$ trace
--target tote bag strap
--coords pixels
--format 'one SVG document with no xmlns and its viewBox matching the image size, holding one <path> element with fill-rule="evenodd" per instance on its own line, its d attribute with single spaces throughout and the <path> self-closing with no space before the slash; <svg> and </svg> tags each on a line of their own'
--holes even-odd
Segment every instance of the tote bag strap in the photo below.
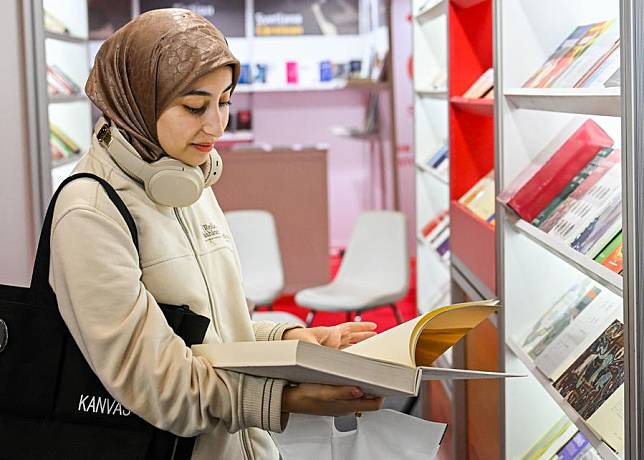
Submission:
<svg viewBox="0 0 644 460">
<path fill-rule="evenodd" d="M 88 178 L 96 180 L 103 188 L 125 221 L 129 230 L 138 253 L 139 249 L 138 234 L 135 222 L 127 207 L 114 189 L 105 179 L 90 173 L 77 173 L 65 179 L 58 188 L 50 201 L 41 231 L 32 276 L 30 289 L 37 298 L 53 300 L 55 295 L 49 284 L 50 248 L 50 241 L 53 216 L 56 202 L 60 193 L 65 186 L 71 182 L 83 178 Z M 55 302 L 39 302 L 43 305 L 56 306 Z"/>
</svg>

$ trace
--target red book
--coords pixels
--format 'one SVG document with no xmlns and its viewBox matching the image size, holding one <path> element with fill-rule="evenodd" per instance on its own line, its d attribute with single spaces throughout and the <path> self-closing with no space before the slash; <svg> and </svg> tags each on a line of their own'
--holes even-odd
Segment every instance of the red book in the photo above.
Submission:
<svg viewBox="0 0 644 460">
<path fill-rule="evenodd" d="M 544 164 L 512 197 L 508 202 L 508 206 L 514 210 L 520 217 L 529 222 L 533 220 L 563 189 L 598 152 L 601 148 L 613 146 L 614 141 L 598 124 L 591 120 L 587 120 L 565 141 Z"/>
<path fill-rule="evenodd" d="M 448 216 L 448 211 L 442 211 L 438 216 L 431 220 L 421 229 L 421 233 L 424 237 L 428 237 L 428 235 Z"/>
</svg>

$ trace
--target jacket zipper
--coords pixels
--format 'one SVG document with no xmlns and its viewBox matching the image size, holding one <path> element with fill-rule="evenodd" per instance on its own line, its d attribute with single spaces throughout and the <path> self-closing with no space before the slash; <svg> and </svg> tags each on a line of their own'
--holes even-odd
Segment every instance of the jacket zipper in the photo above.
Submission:
<svg viewBox="0 0 644 460">
<path fill-rule="evenodd" d="M 204 269 L 203 268 L 196 248 L 192 240 L 178 208 L 173 208 L 174 212 L 181 227 L 188 240 L 196 260 L 198 266 L 205 284 L 208 296 L 209 302 L 209 306 L 211 315 L 213 322 L 213 326 L 219 335 L 219 327 L 217 318 L 214 311 L 213 299 Z"/>
<path fill-rule="evenodd" d="M 214 311 L 214 302 L 207 279 L 196 248 L 191 238 L 187 228 L 183 220 L 179 208 L 173 208 L 176 217 L 185 235 L 188 240 L 196 260 L 207 290 L 211 315 L 213 322 L 213 326 L 219 335 L 219 330 L 217 318 Z M 250 460 L 254 457 L 248 453 L 253 451 L 252 449 L 246 440 L 246 429 L 241 430 L 241 441 L 244 457 Z"/>
</svg>

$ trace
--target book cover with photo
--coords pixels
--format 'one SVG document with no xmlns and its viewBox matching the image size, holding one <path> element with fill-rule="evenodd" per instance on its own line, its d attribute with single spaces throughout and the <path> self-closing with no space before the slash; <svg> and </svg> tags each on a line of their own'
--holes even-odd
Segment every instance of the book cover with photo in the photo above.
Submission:
<svg viewBox="0 0 644 460">
<path fill-rule="evenodd" d="M 589 305 L 591 301 L 599 295 L 602 291 L 600 287 L 589 280 L 585 279 L 575 284 L 561 297 L 553 305 L 537 322 L 524 337 L 520 345 L 532 359 L 536 359 L 543 351 L 568 325 L 577 316 Z"/>
<path fill-rule="evenodd" d="M 548 87 L 552 81 L 560 75 L 571 61 L 570 52 L 581 38 L 582 38 L 593 24 L 578 26 L 557 48 L 534 74 L 524 83 L 523 87 L 538 88 Z"/>
<path fill-rule="evenodd" d="M 564 398 L 585 421 L 624 383 L 624 344 L 623 325 L 621 321 L 615 319 L 603 332 L 574 362 L 553 385 Z"/>
</svg>

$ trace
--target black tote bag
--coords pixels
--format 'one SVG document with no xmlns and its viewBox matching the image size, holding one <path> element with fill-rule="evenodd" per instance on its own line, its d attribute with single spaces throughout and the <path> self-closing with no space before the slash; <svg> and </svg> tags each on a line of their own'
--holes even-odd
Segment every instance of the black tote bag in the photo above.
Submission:
<svg viewBox="0 0 644 460">
<path fill-rule="evenodd" d="M 144 459 L 189 459 L 195 438 L 178 438 L 171 434 L 157 429 L 132 413 L 109 395 L 82 355 L 59 313 L 55 295 L 49 284 L 50 236 L 55 203 L 63 187 L 72 181 L 81 178 L 91 178 L 99 182 L 126 222 L 138 252 L 138 236 L 135 223 L 127 208 L 116 192 L 104 179 L 89 173 L 80 173 L 69 177 L 60 186 L 52 198 L 47 211 L 40 237 L 30 287 L 26 288 L 0 285 L 0 460 L 27 459 Z M 185 306 L 160 305 L 168 323 L 188 346 L 202 342 L 210 319 L 192 312 Z"/>
</svg>

